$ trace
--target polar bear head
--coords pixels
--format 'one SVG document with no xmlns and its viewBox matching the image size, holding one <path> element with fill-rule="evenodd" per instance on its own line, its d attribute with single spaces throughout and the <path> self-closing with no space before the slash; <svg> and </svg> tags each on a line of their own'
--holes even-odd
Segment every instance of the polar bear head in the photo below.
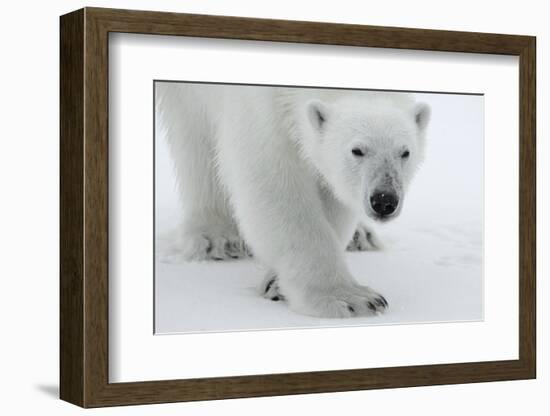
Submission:
<svg viewBox="0 0 550 416">
<path fill-rule="evenodd" d="M 312 162 L 324 182 L 330 187 L 337 198 L 346 205 L 358 211 L 363 211 L 371 218 L 382 221 L 397 217 L 402 209 L 407 188 L 424 156 L 425 134 L 430 116 L 430 108 L 425 103 L 417 103 L 410 95 L 402 94 L 365 93 L 361 95 L 354 93 L 332 100 L 311 99 L 306 104 L 306 131 L 303 136 L 305 156 Z"/>
</svg>

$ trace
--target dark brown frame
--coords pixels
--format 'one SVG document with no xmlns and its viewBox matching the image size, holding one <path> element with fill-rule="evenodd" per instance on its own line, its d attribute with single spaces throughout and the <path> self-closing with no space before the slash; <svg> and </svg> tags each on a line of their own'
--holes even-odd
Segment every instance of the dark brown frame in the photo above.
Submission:
<svg viewBox="0 0 550 416">
<path fill-rule="evenodd" d="M 85 8 L 60 17 L 60 58 L 61 75 L 60 106 L 61 160 L 60 323 L 60 395 L 62 399 L 83 407 L 90 407 L 342 391 L 536 378 L 536 275 L 536 225 L 535 129 L 536 92 L 535 88 L 536 38 L 528 36 L 443 31 L 215 16 L 90 8 Z M 108 64 L 108 36 L 109 32 L 118 32 L 286 42 L 513 55 L 520 56 L 520 142 L 520 191 L 519 352 L 519 360 L 280 374 L 126 383 L 109 383 L 108 376 Z"/>
</svg>

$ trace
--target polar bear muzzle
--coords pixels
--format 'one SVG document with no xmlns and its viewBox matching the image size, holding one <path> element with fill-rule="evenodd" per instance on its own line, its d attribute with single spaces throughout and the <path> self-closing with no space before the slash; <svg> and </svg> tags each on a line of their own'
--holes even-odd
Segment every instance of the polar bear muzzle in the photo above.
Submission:
<svg viewBox="0 0 550 416">
<path fill-rule="evenodd" d="M 386 218 L 396 213 L 399 203 L 399 199 L 396 193 L 392 191 L 375 191 L 370 198 L 370 205 L 372 209 L 376 214 L 380 218 Z"/>
</svg>

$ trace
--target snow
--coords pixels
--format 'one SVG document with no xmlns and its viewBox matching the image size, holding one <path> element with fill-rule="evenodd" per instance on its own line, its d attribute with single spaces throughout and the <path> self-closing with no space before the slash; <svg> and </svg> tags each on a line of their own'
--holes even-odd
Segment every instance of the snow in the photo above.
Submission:
<svg viewBox="0 0 550 416">
<path fill-rule="evenodd" d="M 429 103 L 432 108 L 432 119 L 428 134 L 429 145 L 426 160 L 409 190 L 401 216 L 392 222 L 375 227 L 384 245 L 384 250 L 347 253 L 348 264 L 356 279 L 382 293 L 390 303 L 389 311 L 377 316 L 346 319 L 321 319 L 300 315 L 291 311 L 284 302 L 274 302 L 261 297 L 258 289 L 265 271 L 252 259 L 221 262 L 181 263 L 172 264 L 161 261 L 173 235 L 181 207 L 176 195 L 171 163 L 164 139 L 158 134 L 156 138 L 156 196 L 155 329 L 155 334 L 281 329 L 354 325 L 410 324 L 441 322 L 474 321 L 483 319 L 483 97 L 478 95 L 436 94 L 417 94 L 419 100 Z"/>
</svg>

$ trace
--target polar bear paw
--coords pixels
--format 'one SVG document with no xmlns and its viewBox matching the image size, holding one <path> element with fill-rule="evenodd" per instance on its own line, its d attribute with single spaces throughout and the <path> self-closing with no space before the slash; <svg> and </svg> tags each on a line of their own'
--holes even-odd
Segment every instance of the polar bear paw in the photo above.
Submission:
<svg viewBox="0 0 550 416">
<path fill-rule="evenodd" d="M 385 312 L 388 307 L 388 303 L 385 297 L 368 287 L 354 283 L 352 284 L 342 284 L 337 288 L 313 294 L 306 294 L 305 301 L 295 309 L 300 312 L 310 315 L 323 318 L 347 318 L 359 316 L 370 316 Z"/>
<path fill-rule="evenodd" d="M 238 259 L 248 257 L 252 255 L 251 251 L 239 234 L 229 227 L 195 227 L 191 230 L 175 231 L 170 234 L 159 241 L 160 245 L 159 250 L 162 262 L 169 263 L 179 263 L 187 261 L 222 260 Z"/>
<path fill-rule="evenodd" d="M 385 312 L 388 308 L 388 303 L 385 297 L 366 286 L 362 286 L 356 283 L 352 283 L 339 286 L 338 288 L 315 293 L 308 293 L 300 297 L 305 300 L 296 304 L 290 303 L 290 307 L 297 312 L 308 315 L 324 318 L 347 318 L 357 316 L 370 316 Z M 286 299 L 282 292 L 276 275 L 268 272 L 259 288 L 264 298 L 274 301 L 281 301 Z"/>
<path fill-rule="evenodd" d="M 196 233 L 182 235 L 182 255 L 185 260 L 190 261 L 215 260 L 223 260 L 244 258 L 251 256 L 251 252 L 242 238 L 236 234 L 228 234 Z"/>
<path fill-rule="evenodd" d="M 274 301 L 278 301 L 285 300 L 284 296 L 281 292 L 276 274 L 270 272 L 266 274 L 266 275 L 260 286 L 260 291 L 263 297 L 270 300 Z"/>
<path fill-rule="evenodd" d="M 383 248 L 380 240 L 374 231 L 369 227 L 361 223 L 360 223 L 357 228 L 353 235 L 352 239 L 349 243 L 347 247 L 347 251 L 370 251 L 379 250 Z"/>
</svg>

